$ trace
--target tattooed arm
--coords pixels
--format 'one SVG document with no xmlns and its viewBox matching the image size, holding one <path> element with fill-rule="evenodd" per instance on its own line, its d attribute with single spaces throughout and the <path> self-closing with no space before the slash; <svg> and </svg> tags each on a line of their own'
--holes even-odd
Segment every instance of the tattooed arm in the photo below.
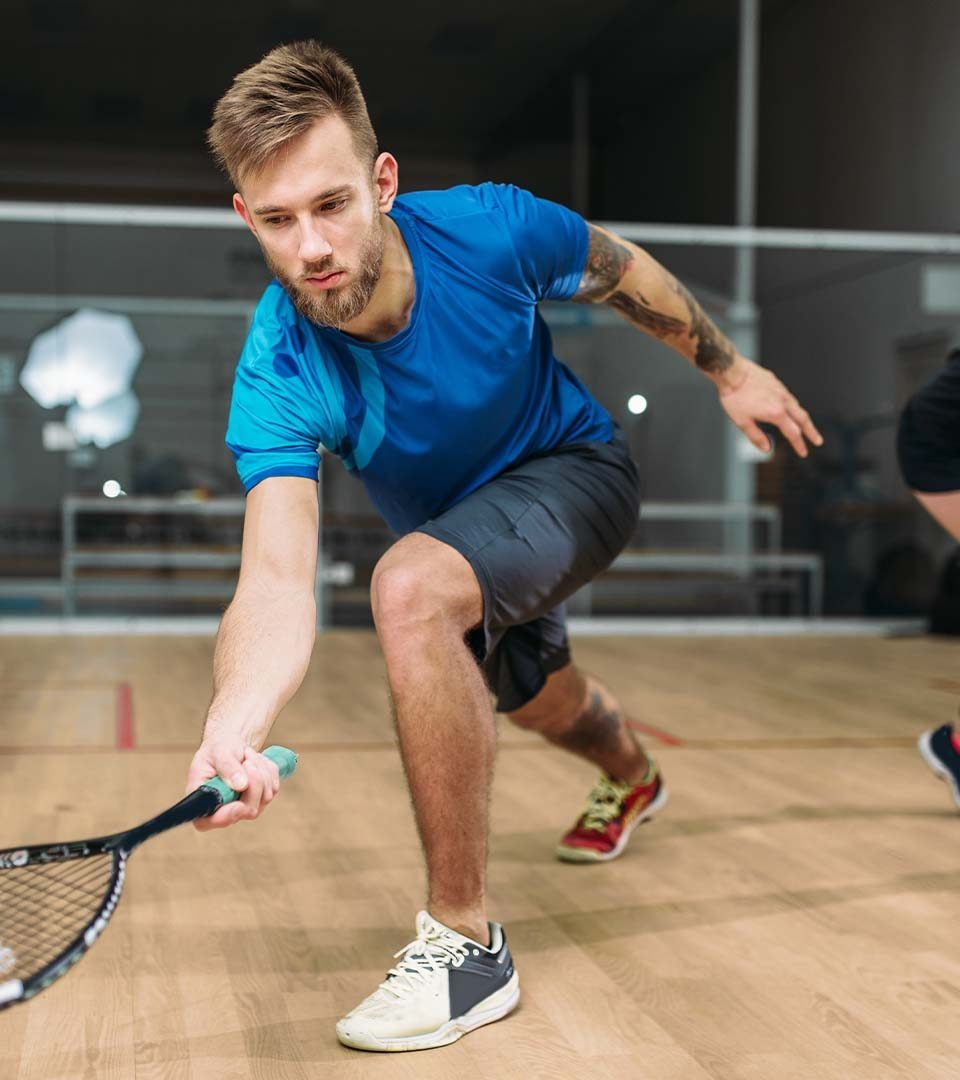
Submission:
<svg viewBox="0 0 960 1080">
<path fill-rule="evenodd" d="M 805 410 L 773 374 L 741 356 L 730 341 L 717 328 L 685 286 L 641 248 L 594 224 L 588 224 L 589 249 L 580 285 L 572 299 L 577 302 L 608 304 L 641 331 L 662 340 L 714 381 L 727 414 L 757 447 L 768 451 L 769 443 L 756 421 L 775 423 L 802 457 L 807 453 L 804 436 L 818 446 L 823 441 Z"/>
<path fill-rule="evenodd" d="M 720 375 L 733 367 L 738 356 L 732 344 L 716 327 L 690 292 L 644 250 L 593 224 L 589 224 L 589 250 L 581 283 L 573 299 L 578 302 L 605 303 L 614 308 L 636 327 L 662 340 L 709 375 Z"/>
</svg>

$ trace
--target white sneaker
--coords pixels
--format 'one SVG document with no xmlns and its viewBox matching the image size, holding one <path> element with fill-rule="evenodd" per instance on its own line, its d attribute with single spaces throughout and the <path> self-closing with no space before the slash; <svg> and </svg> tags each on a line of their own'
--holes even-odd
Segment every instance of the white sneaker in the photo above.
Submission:
<svg viewBox="0 0 960 1080">
<path fill-rule="evenodd" d="M 519 1002 L 519 982 L 501 925 L 489 922 L 491 941 L 489 949 L 459 934 L 433 919 L 425 910 L 416 919 L 417 938 L 394 955 L 401 959 L 378 988 L 335 1026 L 339 1042 L 351 1047 L 375 1051 L 403 1051 L 432 1048 L 452 1043 L 471 1030 L 506 1016 Z"/>
</svg>

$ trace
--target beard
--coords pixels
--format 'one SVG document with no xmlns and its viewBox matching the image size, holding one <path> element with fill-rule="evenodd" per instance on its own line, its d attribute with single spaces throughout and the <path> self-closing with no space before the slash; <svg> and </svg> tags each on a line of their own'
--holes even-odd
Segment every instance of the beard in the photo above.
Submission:
<svg viewBox="0 0 960 1080">
<path fill-rule="evenodd" d="M 270 270 L 286 290 L 298 312 L 313 323 L 338 330 L 361 314 L 368 304 L 380 277 L 384 250 L 384 238 L 378 210 L 374 221 L 363 239 L 356 268 L 352 270 L 353 283 L 316 293 L 303 283 L 306 278 L 325 275 L 341 269 L 351 273 L 351 268 L 338 265 L 331 256 L 319 262 L 303 264 L 300 276 L 295 280 L 263 249 L 264 258 Z"/>
</svg>

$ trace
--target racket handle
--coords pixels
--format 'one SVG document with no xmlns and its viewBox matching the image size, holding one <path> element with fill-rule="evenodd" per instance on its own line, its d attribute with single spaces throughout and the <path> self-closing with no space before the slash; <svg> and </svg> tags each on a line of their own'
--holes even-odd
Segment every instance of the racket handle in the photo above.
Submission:
<svg viewBox="0 0 960 1080">
<path fill-rule="evenodd" d="M 287 777 L 295 771 L 298 760 L 297 754 L 289 749 L 276 744 L 265 749 L 262 753 L 277 765 L 281 779 Z M 240 796 L 223 779 L 218 776 L 205 781 L 200 787 L 212 789 L 220 796 L 220 805 L 226 805 L 236 800 Z"/>
</svg>

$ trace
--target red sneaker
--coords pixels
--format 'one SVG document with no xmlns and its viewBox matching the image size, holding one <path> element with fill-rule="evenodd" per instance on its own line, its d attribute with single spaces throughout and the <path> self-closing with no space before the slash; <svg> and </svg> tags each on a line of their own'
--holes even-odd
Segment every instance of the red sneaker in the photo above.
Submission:
<svg viewBox="0 0 960 1080">
<path fill-rule="evenodd" d="M 563 861 L 580 862 L 607 861 L 621 855 L 632 832 L 638 825 L 652 817 L 667 802 L 667 792 L 658 767 L 651 761 L 653 776 L 638 785 L 616 782 L 603 773 L 591 792 L 584 812 L 575 825 L 562 839 L 556 850 L 557 857 Z"/>
</svg>

